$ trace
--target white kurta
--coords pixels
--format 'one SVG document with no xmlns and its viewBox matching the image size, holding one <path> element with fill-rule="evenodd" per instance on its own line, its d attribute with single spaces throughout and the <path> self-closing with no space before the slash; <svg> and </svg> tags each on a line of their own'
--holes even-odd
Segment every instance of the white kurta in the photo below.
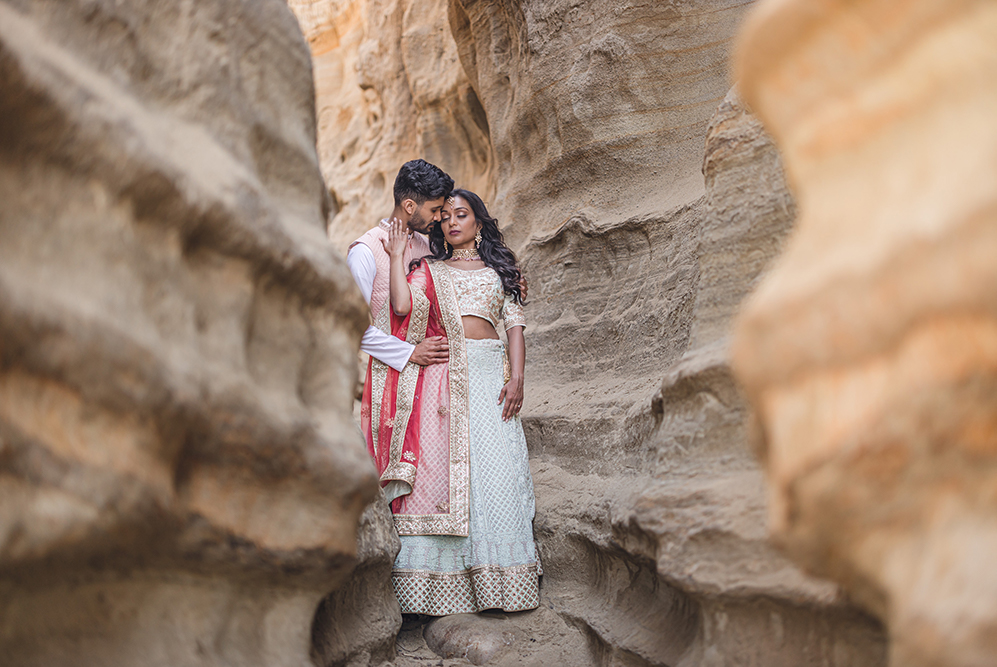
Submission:
<svg viewBox="0 0 997 667">
<path fill-rule="evenodd" d="M 410 359 L 414 346 L 371 325 L 366 329 L 359 349 L 401 373 Z M 350 248 L 347 257 L 347 262 L 355 281 L 369 305 L 376 272 L 376 264 L 371 250 L 363 243 L 357 243 Z"/>
</svg>

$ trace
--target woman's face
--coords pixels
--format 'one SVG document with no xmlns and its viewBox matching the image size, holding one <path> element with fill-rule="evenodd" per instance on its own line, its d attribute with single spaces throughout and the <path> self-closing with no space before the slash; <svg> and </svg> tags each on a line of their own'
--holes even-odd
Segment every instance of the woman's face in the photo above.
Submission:
<svg viewBox="0 0 997 667">
<path fill-rule="evenodd" d="M 481 227 L 477 221 L 468 202 L 460 196 L 454 196 L 454 205 L 447 204 L 443 208 L 441 228 L 447 242 L 456 248 L 465 247 L 473 247 L 476 234 Z"/>
</svg>

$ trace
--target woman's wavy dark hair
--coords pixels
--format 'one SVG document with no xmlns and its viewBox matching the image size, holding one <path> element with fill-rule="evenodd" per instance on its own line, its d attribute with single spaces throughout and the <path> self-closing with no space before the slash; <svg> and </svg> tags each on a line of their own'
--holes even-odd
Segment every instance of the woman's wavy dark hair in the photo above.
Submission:
<svg viewBox="0 0 997 667">
<path fill-rule="evenodd" d="M 481 242 L 478 246 L 478 253 L 486 266 L 496 271 L 502 283 L 503 291 L 511 296 L 519 304 L 524 305 L 520 282 L 522 276 L 514 253 L 505 245 L 503 235 L 499 229 L 496 218 L 490 216 L 484 203 L 478 195 L 465 189 L 454 189 L 450 196 L 463 198 L 469 204 L 477 222 L 481 224 Z M 434 223 L 430 229 L 429 236 L 430 254 L 425 259 L 446 260 L 452 258 L 453 246 L 445 243 L 441 223 Z M 410 262 L 410 272 L 421 264 L 421 258 Z"/>
</svg>

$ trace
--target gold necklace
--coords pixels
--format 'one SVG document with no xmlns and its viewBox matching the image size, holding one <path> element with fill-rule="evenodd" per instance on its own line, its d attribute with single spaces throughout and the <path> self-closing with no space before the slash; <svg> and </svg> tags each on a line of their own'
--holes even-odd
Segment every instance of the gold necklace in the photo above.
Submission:
<svg viewBox="0 0 997 667">
<path fill-rule="evenodd" d="M 479 260 L 480 256 L 476 248 L 472 249 L 460 249 L 454 248 L 453 250 L 452 259 L 458 260 L 469 261 Z"/>
</svg>

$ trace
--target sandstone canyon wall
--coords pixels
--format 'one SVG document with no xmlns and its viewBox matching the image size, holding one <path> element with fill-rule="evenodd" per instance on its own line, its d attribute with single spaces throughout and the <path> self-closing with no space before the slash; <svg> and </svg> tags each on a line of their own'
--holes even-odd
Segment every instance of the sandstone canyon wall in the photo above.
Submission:
<svg viewBox="0 0 997 667">
<path fill-rule="evenodd" d="M 486 111 L 495 155 L 496 203 L 514 246 L 551 235 L 570 222 L 606 228 L 655 212 L 660 214 L 693 201 L 704 194 L 700 169 L 706 125 L 728 88 L 727 66 L 730 41 L 747 6 L 743 0 L 643 3 L 621 1 L 527 0 L 451 0 L 449 20 L 462 62 Z"/>
<path fill-rule="evenodd" d="M 420 25 L 449 25 L 434 54 L 457 53 L 459 63 L 431 55 L 423 64 L 388 67 L 372 53 L 395 59 L 379 35 L 403 32 L 416 4 L 292 2 L 315 54 L 319 115 L 356 118 L 357 110 L 334 112 L 350 96 L 384 100 L 396 84 L 414 99 L 438 84 L 411 76 L 431 64 L 441 81 L 466 81 L 482 111 L 483 156 L 464 163 L 433 152 L 430 134 L 409 135 L 460 182 L 483 190 L 530 279 L 526 405 L 523 413 L 537 493 L 536 534 L 545 565 L 542 609 L 507 619 L 514 648 L 491 664 L 651 665 L 835 665 L 841 667 L 885 664 L 885 643 L 879 624 L 847 602 L 835 585 L 809 578 L 767 544 L 764 478 L 747 445 L 747 409 L 729 369 L 728 328 L 740 303 L 779 251 L 796 215 L 776 150 L 758 122 L 731 89 L 727 68 L 733 39 L 749 5 L 718 0 L 644 5 L 605 1 L 456 0 L 424 10 Z M 357 145 L 374 157 L 345 171 L 333 153 L 321 153 L 330 189 L 354 188 L 353 179 L 389 183 L 406 154 L 377 153 L 388 135 L 383 124 L 373 144 L 364 143 L 374 124 L 320 124 L 319 146 Z M 331 220 L 330 236 L 345 242 L 388 210 L 386 199 L 372 216 L 354 214 L 369 203 L 345 204 Z M 401 633 L 397 666 L 420 664 L 431 657 L 418 628 Z M 428 107 L 398 105 L 392 128 L 419 127 Z M 433 624 L 425 632 L 434 647 L 461 629 Z M 436 140 L 452 148 L 458 140 L 443 128 Z M 341 78 L 322 78 L 322 67 Z"/>
<path fill-rule="evenodd" d="M 593 322 L 593 337 L 601 326 L 610 328 L 606 367 L 580 387 L 580 396 L 565 400 L 556 381 L 546 381 L 545 354 L 570 364 L 574 348 L 535 334 L 529 341 L 528 384 L 538 395 L 525 415 L 538 498 L 537 535 L 545 561 L 544 595 L 559 613 L 580 628 L 590 645 L 589 664 L 748 665 L 883 665 L 886 647 L 878 624 L 849 604 L 835 586 L 809 578 L 767 544 L 764 479 L 747 446 L 747 410 L 729 367 L 727 329 L 738 304 L 779 249 L 796 212 L 773 144 L 732 90 L 719 107 L 705 134 L 705 197 L 655 221 L 635 221 L 604 234 L 577 235 L 551 259 L 528 247 L 523 255 L 537 263 L 554 260 L 581 265 L 560 284 L 571 285 L 603 267 L 623 285 L 640 291 L 633 301 L 650 301 L 653 288 L 675 284 L 675 263 L 685 269 L 686 310 L 667 319 L 662 335 L 671 337 L 675 352 L 665 363 L 655 362 L 647 349 L 624 342 L 617 353 L 611 347 L 627 320 L 611 318 L 609 307 Z M 599 291 L 576 292 L 539 283 L 540 298 L 573 310 L 614 304 L 613 281 L 604 280 Z M 626 240 L 629 226 L 647 234 L 643 244 Z M 630 374 L 613 377 L 613 362 Z M 672 248 L 666 241 L 683 236 Z"/>
<path fill-rule="evenodd" d="M 775 147 L 726 76 L 732 41 L 750 5 L 726 0 L 642 4 L 604 0 L 289 0 L 301 28 L 280 0 L 178 2 L 1 0 L 0 22 L 0 656 L 10 665 L 466 665 L 471 654 L 439 660 L 465 621 L 403 628 L 387 575 L 397 542 L 350 411 L 356 380 L 355 352 L 368 315 L 340 256 L 330 249 L 325 229 L 340 248 L 387 211 L 396 168 L 418 154 L 438 163 L 491 202 L 530 278 L 526 426 L 537 493 L 536 534 L 545 566 L 541 609 L 497 620 L 502 643 L 488 664 L 871 667 L 887 660 L 883 630 L 834 584 L 807 576 L 767 542 L 766 513 L 787 552 L 811 571 L 831 578 L 892 627 L 895 665 L 986 665 L 996 651 L 993 573 L 993 261 L 997 12 L 985 1 L 763 2 L 743 44 L 741 88 L 781 144 L 800 207 L 799 229 L 739 324 L 735 365 L 748 391 L 770 491 L 748 445 L 749 408 L 731 374 L 729 329 L 737 309 L 780 251 L 798 213 Z"/>
<path fill-rule="evenodd" d="M 446 0 L 289 0 L 313 53 L 319 129 L 318 146 L 322 169 L 331 195 L 335 223 L 328 228 L 331 240 L 341 250 L 392 210 L 392 185 L 400 164 L 420 156 L 446 168 L 463 184 L 490 200 L 493 194 L 492 157 L 486 115 L 458 60 L 456 46 L 446 22 Z"/>
<path fill-rule="evenodd" d="M 292 14 L 280 0 L 176 2 L 3 0 L 0 4 L 0 663 L 11 666 L 88 666 L 308 665 L 314 655 L 383 653 L 383 642 L 369 635 L 337 636 L 329 618 L 350 616 L 348 595 L 329 598 L 316 618 L 321 599 L 342 585 L 360 558 L 368 568 L 389 567 L 396 545 L 384 505 L 374 504 L 378 485 L 350 411 L 356 378 L 355 352 L 368 315 L 343 260 L 330 250 L 324 230 L 329 204 L 315 149 L 314 101 L 308 50 Z M 389 590 L 364 607 L 392 640 L 400 619 Z M 356 545 L 361 515 L 370 506 L 364 520 L 360 554 Z"/>
<path fill-rule="evenodd" d="M 758 416 L 760 448 L 770 482 L 770 523 L 779 542 L 806 568 L 841 582 L 854 597 L 889 623 L 892 665 L 979 667 L 997 662 L 997 381 L 997 131 L 997 6 L 990 2 L 922 0 L 901 3 L 786 0 L 764 3 L 745 34 L 738 66 L 746 95 L 777 139 L 799 199 L 799 225 L 785 254 L 751 300 L 737 326 L 736 367 Z"/>
</svg>

